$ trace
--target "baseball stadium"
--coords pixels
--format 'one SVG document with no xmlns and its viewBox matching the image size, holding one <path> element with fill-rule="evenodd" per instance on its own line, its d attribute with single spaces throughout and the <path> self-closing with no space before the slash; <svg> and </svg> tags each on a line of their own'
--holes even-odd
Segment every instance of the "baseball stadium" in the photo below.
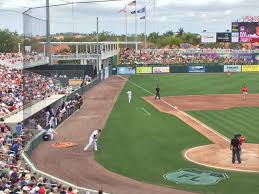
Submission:
<svg viewBox="0 0 259 194">
<path fill-rule="evenodd" d="M 186 0 L 182 1 L 110 0 L 83 1 L 69 0 L 3 0 L 0 4 L 0 129 L 0 194 L 151 194 L 259 194 L 259 16 L 241 16 L 258 14 L 255 0 L 243 1 L 234 0 L 229 2 L 207 0 L 196 2 Z"/>
</svg>

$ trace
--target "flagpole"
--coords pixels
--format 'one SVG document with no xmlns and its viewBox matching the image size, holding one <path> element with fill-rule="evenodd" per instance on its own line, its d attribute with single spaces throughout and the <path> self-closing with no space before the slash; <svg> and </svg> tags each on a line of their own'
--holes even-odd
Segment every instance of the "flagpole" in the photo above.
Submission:
<svg viewBox="0 0 259 194">
<path fill-rule="evenodd" d="M 125 18 L 126 22 L 125 20 L 126 25 L 126 29 L 125 42 L 125 47 L 128 48 L 128 15 L 127 17 L 128 13 L 127 15 L 128 10 L 127 9 L 127 5 L 124 7 L 126 8 L 125 13 Z"/>
<path fill-rule="evenodd" d="M 147 13 L 146 5 L 145 6 L 145 51 L 147 47 L 147 19 L 146 14 L 147 16 L 146 11 Z"/>
<path fill-rule="evenodd" d="M 137 0 L 136 0 L 135 5 L 135 40 L 136 44 L 135 42 L 136 46 L 135 44 L 136 52 L 138 49 L 138 42 L 137 44 L 138 39 L 137 34 Z"/>
</svg>

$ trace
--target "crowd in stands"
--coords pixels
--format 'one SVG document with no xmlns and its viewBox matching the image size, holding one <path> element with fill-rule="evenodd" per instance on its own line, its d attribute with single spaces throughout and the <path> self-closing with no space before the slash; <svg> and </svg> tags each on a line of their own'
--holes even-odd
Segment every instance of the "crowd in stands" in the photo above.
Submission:
<svg viewBox="0 0 259 194">
<path fill-rule="evenodd" d="M 53 134 L 50 132 L 65 119 L 82 106 L 83 102 L 82 98 L 78 93 L 72 98 L 60 105 L 54 113 L 54 108 L 48 107 L 34 118 L 32 118 L 25 124 L 21 123 L 17 123 L 16 128 L 14 133 L 12 133 L 9 127 L 5 123 L 0 123 L 0 194 L 14 194 L 18 193 L 29 194 L 75 194 L 79 192 L 71 187 L 66 187 L 59 183 L 38 175 L 29 171 L 31 170 L 23 164 L 21 160 L 21 153 L 25 145 L 32 137 L 36 131 L 41 130 L 46 130 L 46 133 L 53 139 Z"/>
<path fill-rule="evenodd" d="M 35 52 L 31 52 L 23 55 L 22 53 L 0 53 L 0 64 L 4 64 L 8 66 L 9 68 L 14 69 L 12 68 L 18 69 L 22 69 L 24 65 L 25 66 L 31 64 L 38 64 L 40 63 L 45 64 L 46 62 L 46 57 L 45 57 L 41 54 L 39 54 Z"/>
<path fill-rule="evenodd" d="M 215 50 L 208 50 L 202 52 L 198 50 L 190 52 L 188 50 L 165 50 L 161 49 L 145 50 L 139 50 L 137 51 L 133 49 L 123 49 L 120 53 L 120 64 L 130 65 L 133 64 L 144 64 L 148 65 L 149 64 L 188 64 L 193 63 L 197 64 L 204 63 L 209 63 L 232 64 L 253 64 L 257 62 L 249 57 L 244 56 L 235 52 L 231 53 L 231 52 L 224 53 L 224 51 L 220 52 L 216 52 Z"/>
<path fill-rule="evenodd" d="M 44 99 L 54 94 L 63 93 L 65 92 L 63 88 L 59 87 L 55 81 L 46 77 L 30 72 L 22 70 L 12 69 L 5 65 L 0 65 L 0 117 L 4 117 L 14 111 L 19 109 L 27 104 L 36 102 Z"/>
</svg>

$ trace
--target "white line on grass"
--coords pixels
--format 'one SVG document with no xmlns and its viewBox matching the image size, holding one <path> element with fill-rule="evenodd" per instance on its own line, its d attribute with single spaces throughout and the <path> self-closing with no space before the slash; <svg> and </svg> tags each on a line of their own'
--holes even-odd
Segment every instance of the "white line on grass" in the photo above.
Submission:
<svg viewBox="0 0 259 194">
<path fill-rule="evenodd" d="M 169 106 L 183 114 L 192 120 L 201 125 L 213 133 L 217 135 L 227 142 L 229 143 L 230 141 L 228 138 L 216 131 L 200 121 L 196 119 L 190 115 L 185 112 L 180 110 L 175 106 L 172 105 L 166 101 L 162 99 L 160 100 Z M 152 95 L 156 95 L 155 94 L 146 89 L 139 85 L 135 83 L 130 80 L 123 77 L 119 75 L 116 75 L 123 79 L 129 82 L 135 86 L 143 90 Z"/>
<path fill-rule="evenodd" d="M 149 116 L 151 116 L 151 113 L 146 110 L 145 108 L 140 108 Z"/>
</svg>

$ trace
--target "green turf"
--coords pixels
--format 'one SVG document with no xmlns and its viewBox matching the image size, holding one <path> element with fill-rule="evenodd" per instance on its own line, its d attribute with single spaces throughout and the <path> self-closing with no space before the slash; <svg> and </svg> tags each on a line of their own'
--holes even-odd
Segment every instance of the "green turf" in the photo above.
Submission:
<svg viewBox="0 0 259 194">
<path fill-rule="evenodd" d="M 225 110 L 194 111 L 188 113 L 190 114 L 203 122 L 207 124 L 211 127 L 215 129 L 230 139 L 232 138 L 234 133 L 235 134 L 240 133 L 246 137 L 248 143 L 254 143 L 259 144 L 259 108 L 257 107 L 247 107 L 243 108 L 233 108 Z"/>
<path fill-rule="evenodd" d="M 96 160 L 105 167 L 110 170 L 132 178 L 138 180 L 151 183 L 170 186 L 176 188 L 208 194 L 255 194 L 259 193 L 259 174 L 238 173 L 234 172 L 227 172 L 229 179 L 223 181 L 216 185 L 208 186 L 201 186 L 179 185 L 163 179 L 163 174 L 183 168 L 193 167 L 203 169 L 207 168 L 195 165 L 185 160 L 182 156 L 182 152 L 188 148 L 211 143 L 207 139 L 185 124 L 172 115 L 161 113 L 144 101 L 141 97 L 149 95 L 148 93 L 138 88 L 127 82 L 127 83 L 116 103 L 106 125 L 99 142 L 100 151 L 95 154 Z M 149 90 L 153 90 L 158 81 L 163 95 L 186 95 L 216 93 L 239 93 L 242 86 L 245 82 L 248 87 L 250 93 L 259 91 L 259 87 L 258 83 L 259 74 L 234 74 L 230 76 L 223 74 L 205 74 L 201 75 L 187 74 L 179 74 L 175 75 L 158 75 L 132 76 L 130 80 Z M 231 126 L 225 128 L 219 127 L 219 131 L 230 137 L 235 124 L 238 129 L 240 125 L 236 124 L 231 117 L 240 116 L 244 111 L 246 116 L 254 113 L 258 115 L 258 108 L 237 108 L 225 113 L 221 112 L 222 118 L 214 116 L 218 119 L 230 118 L 232 122 L 228 121 L 226 125 Z M 214 113 L 209 111 L 207 118 L 207 112 L 201 112 L 190 113 L 199 118 L 213 127 L 218 127 L 218 123 L 213 118 Z M 132 104 L 128 105 L 126 92 L 129 88 L 133 91 L 133 99 Z M 256 142 L 259 137 L 259 133 L 250 134 L 246 134 L 250 142 Z M 246 125 L 256 126 L 256 121 L 250 117 Z M 144 108 L 152 114 L 149 116 L 139 108 Z M 233 111 L 232 116 L 225 117 Z M 239 117 L 238 122 L 241 122 Z"/>
</svg>

